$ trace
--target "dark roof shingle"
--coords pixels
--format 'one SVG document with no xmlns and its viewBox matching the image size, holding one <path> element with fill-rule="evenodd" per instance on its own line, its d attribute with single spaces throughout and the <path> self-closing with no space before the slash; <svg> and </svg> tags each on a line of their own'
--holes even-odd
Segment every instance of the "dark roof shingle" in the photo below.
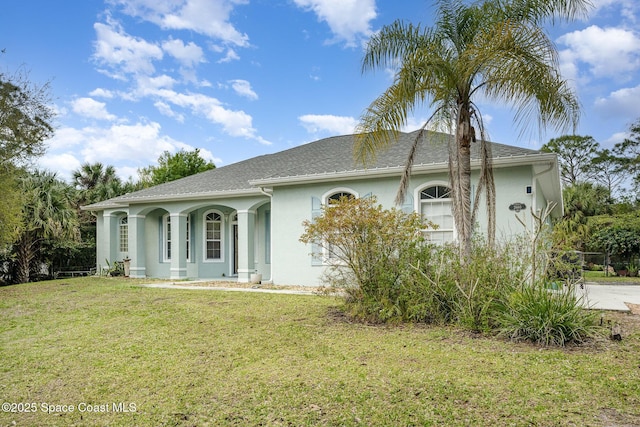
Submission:
<svg viewBox="0 0 640 427">
<path fill-rule="evenodd" d="M 189 195 L 191 196 L 253 191 L 259 190 L 250 182 L 254 181 L 290 177 L 300 177 L 333 173 L 349 172 L 402 167 L 406 162 L 409 149 L 417 135 L 417 131 L 410 133 L 399 133 L 397 141 L 384 152 L 378 155 L 376 161 L 365 169 L 362 165 L 356 164 L 353 157 L 353 147 L 354 135 L 349 135 L 330 137 L 271 154 L 259 156 L 163 184 L 131 193 L 85 207 L 88 210 L 98 210 L 123 203 L 148 201 Z M 447 140 L 450 136 L 429 131 L 417 149 L 414 166 L 438 164 L 446 164 L 448 159 Z M 495 143 L 491 143 L 493 158 L 520 156 L 539 154 L 538 151 Z M 479 159 L 479 144 L 472 144 L 472 159 Z"/>
</svg>

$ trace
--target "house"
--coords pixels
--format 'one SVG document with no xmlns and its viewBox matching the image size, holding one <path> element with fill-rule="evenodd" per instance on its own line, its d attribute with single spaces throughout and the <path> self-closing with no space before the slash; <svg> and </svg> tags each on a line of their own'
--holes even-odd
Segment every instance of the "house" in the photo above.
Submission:
<svg viewBox="0 0 640 427">
<path fill-rule="evenodd" d="M 179 279 L 233 279 L 247 283 L 253 273 L 262 274 L 262 280 L 280 284 L 318 285 L 324 268 L 322 258 L 311 254 L 311 248 L 298 240 L 303 233 L 302 222 L 319 214 L 322 205 L 347 194 L 359 197 L 374 195 L 383 206 L 392 206 L 410 146 L 418 133 L 400 133 L 396 143 L 378 157 L 376 163 L 365 168 L 353 162 L 353 135 L 331 137 L 272 154 L 260 156 L 84 207 L 97 215 L 97 250 L 98 270 L 108 261 L 130 258 L 130 276 Z M 516 219 L 516 210 L 531 222 L 531 210 L 540 211 L 550 201 L 558 203 L 552 215 L 562 216 L 562 200 L 557 158 L 554 154 L 501 144 L 491 143 L 496 190 L 497 239 L 507 239 L 525 230 Z M 448 180 L 447 135 L 429 132 L 417 151 L 407 197 L 402 210 L 417 211 L 441 227 L 429 233 L 434 241 L 452 241 L 455 237 Z M 472 183 L 479 173 L 479 144 L 472 144 Z M 480 208 L 478 225 L 481 230 L 486 221 Z"/>
</svg>

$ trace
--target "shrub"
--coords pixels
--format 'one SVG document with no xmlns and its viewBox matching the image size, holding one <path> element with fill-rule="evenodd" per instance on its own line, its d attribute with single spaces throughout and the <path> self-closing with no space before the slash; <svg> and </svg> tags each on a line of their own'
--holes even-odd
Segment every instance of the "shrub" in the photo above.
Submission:
<svg viewBox="0 0 640 427">
<path fill-rule="evenodd" d="M 563 346 L 569 342 L 580 343 L 593 336 L 599 329 L 596 323 L 597 312 L 585 310 L 581 298 L 576 298 L 573 284 L 564 284 L 559 290 L 555 290 L 543 282 L 533 285 L 523 285 L 510 295 L 499 319 L 499 334 L 514 340 L 526 340 L 547 346 L 552 345 L 558 345 Z"/>
<path fill-rule="evenodd" d="M 421 230 L 429 226 L 415 213 L 407 214 L 395 208 L 388 210 L 378 205 L 375 197 L 357 199 L 343 198 L 338 203 L 323 207 L 321 215 L 312 221 L 304 221 L 305 233 L 300 237 L 301 242 L 314 244 L 318 252 L 314 256 L 322 256 L 324 262 L 328 267 L 325 278 L 329 285 L 342 288 L 346 291 L 348 304 L 355 315 L 374 321 L 405 320 L 404 309 L 401 305 L 402 286 L 416 251 L 425 243 Z"/>
<path fill-rule="evenodd" d="M 533 235 L 493 248 L 481 239 L 475 239 L 471 257 L 461 260 L 456 246 L 433 246 L 425 240 L 421 231 L 426 226 L 416 214 L 407 214 L 395 209 L 385 210 L 371 199 L 343 199 L 337 204 L 324 208 L 320 216 L 304 223 L 305 232 L 300 240 L 314 245 L 328 267 L 325 279 L 331 286 L 343 288 L 346 294 L 346 306 L 348 313 L 357 318 L 376 322 L 405 321 L 457 325 L 470 330 L 501 334 L 515 340 L 527 340 L 546 345 L 564 345 L 569 342 L 581 342 L 596 333 L 595 314 L 586 311 L 573 292 L 553 291 L 542 285 L 550 276 L 566 270 L 564 265 L 572 259 L 564 252 L 551 250 L 542 233 L 545 216 L 536 217 L 539 225 Z M 575 279 L 574 275 L 564 275 L 568 284 Z"/>
<path fill-rule="evenodd" d="M 424 258 L 425 251 L 421 254 L 420 267 L 414 266 L 417 276 L 415 289 L 409 297 L 421 303 L 417 306 L 410 306 L 413 312 L 423 309 L 421 321 L 440 323 L 452 323 L 476 331 L 489 331 L 495 327 L 499 311 L 504 304 L 504 300 L 517 283 L 522 282 L 525 270 L 509 244 L 495 249 L 489 247 L 484 241 L 475 241 L 471 257 L 463 263 L 459 258 L 457 249 L 453 247 L 431 248 L 430 253 L 431 261 Z"/>
</svg>

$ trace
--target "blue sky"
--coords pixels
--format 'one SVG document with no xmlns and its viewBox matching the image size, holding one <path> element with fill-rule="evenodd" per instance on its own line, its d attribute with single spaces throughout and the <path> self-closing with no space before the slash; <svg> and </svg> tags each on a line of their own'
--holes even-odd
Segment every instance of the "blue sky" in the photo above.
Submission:
<svg viewBox="0 0 640 427">
<path fill-rule="evenodd" d="M 136 169 L 154 164 L 162 151 L 199 148 L 204 157 L 221 166 L 258 155 L 275 152 L 331 135 L 351 133 L 362 112 L 391 82 L 391 72 L 361 73 L 362 48 L 372 33 L 397 19 L 431 25 L 434 9 L 430 0 L 65 0 L 5 0 L 0 17 L 0 71 L 10 74 L 23 66 L 36 84 L 51 81 L 51 91 L 57 112 L 55 137 L 48 142 L 48 152 L 36 165 L 58 172 L 64 180 L 85 161 L 114 165 L 121 177 L 137 176 Z M 562 75 L 575 87 L 584 111 L 577 134 L 593 136 L 605 148 L 625 138 L 630 124 L 640 117 L 640 3 L 636 0 L 592 0 L 595 7 L 588 19 L 548 28 L 560 54 Z M 513 127 L 511 111 L 503 105 L 479 103 L 493 141 L 537 149 L 558 133 L 519 132 Z M 430 113 L 425 110 L 417 112 L 407 130 L 417 127 Z"/>
</svg>

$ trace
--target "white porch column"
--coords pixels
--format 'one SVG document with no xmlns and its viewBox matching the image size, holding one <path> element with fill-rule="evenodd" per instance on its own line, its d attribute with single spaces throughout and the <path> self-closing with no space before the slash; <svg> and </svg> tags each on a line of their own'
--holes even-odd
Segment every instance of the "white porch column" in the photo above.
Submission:
<svg viewBox="0 0 640 427">
<path fill-rule="evenodd" d="M 101 247 L 103 251 L 98 251 L 97 255 L 101 257 L 97 261 L 99 268 L 107 267 L 107 260 L 111 265 L 116 259 L 116 253 L 117 237 L 113 235 L 117 230 L 117 216 L 112 216 L 111 213 L 103 212 L 102 242 L 98 243 Z"/>
<path fill-rule="evenodd" d="M 170 276 L 171 279 L 182 279 L 187 277 L 187 265 L 186 261 L 187 255 L 186 241 L 187 235 L 187 214 L 177 214 L 171 213 L 170 218 L 171 257 Z"/>
<path fill-rule="evenodd" d="M 143 215 L 130 215 L 128 218 L 128 238 L 129 258 L 131 259 L 130 270 L 130 277 L 135 278 L 146 278 L 146 254 L 145 247 L 146 243 L 145 238 L 145 221 L 146 217 Z"/>
<path fill-rule="evenodd" d="M 237 210 L 238 236 L 238 282 L 249 282 L 251 274 L 255 273 L 255 257 L 254 248 L 256 212 L 252 210 Z"/>
</svg>

